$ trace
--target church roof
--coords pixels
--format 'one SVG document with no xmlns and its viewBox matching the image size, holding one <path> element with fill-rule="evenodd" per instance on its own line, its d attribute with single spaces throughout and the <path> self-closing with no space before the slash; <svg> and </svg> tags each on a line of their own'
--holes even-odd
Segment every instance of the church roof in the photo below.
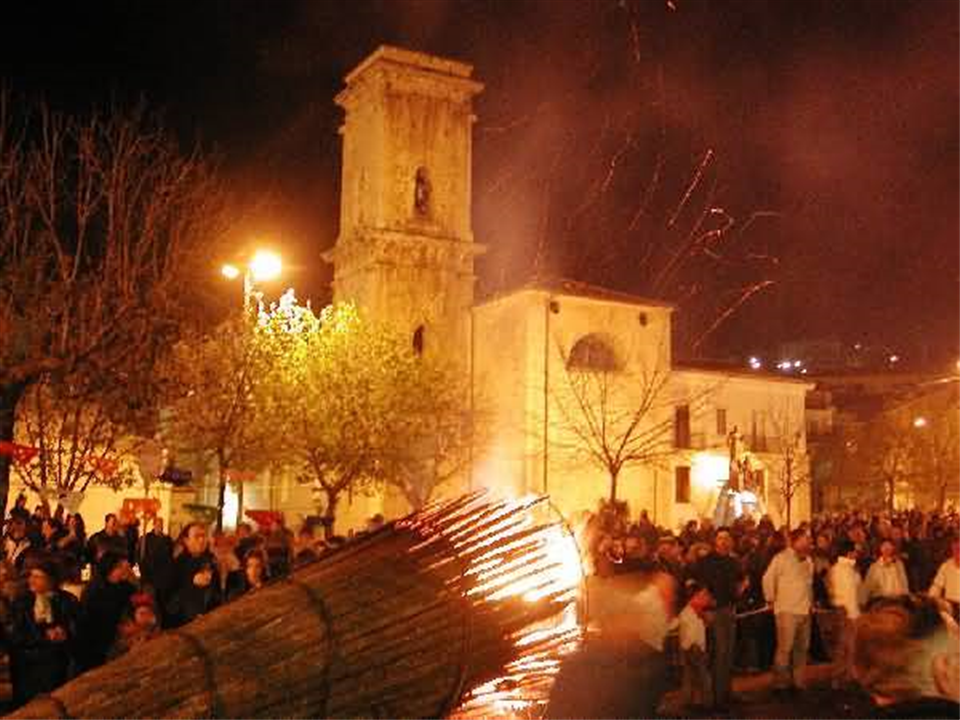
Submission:
<svg viewBox="0 0 960 720">
<path fill-rule="evenodd" d="M 691 361 L 674 361 L 673 369 L 680 372 L 711 373 L 762 381 L 771 381 L 806 385 L 812 388 L 815 384 L 812 378 L 806 377 L 788 376 L 767 371 L 746 369 L 741 366 L 722 361 L 699 360 Z"/>
<path fill-rule="evenodd" d="M 527 290 L 539 290 L 561 295 L 579 297 L 649 307 L 658 307 L 670 309 L 676 309 L 674 304 L 663 300 L 650 298 L 614 290 L 600 286 L 576 280 L 561 278 L 540 278 L 531 281 L 517 289 L 518 291 Z"/>
</svg>

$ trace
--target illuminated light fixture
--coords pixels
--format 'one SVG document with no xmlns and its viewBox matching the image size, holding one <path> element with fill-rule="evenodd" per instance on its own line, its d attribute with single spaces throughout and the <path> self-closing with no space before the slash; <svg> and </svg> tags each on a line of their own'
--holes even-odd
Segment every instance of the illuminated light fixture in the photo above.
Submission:
<svg viewBox="0 0 960 720">
<path fill-rule="evenodd" d="M 928 422 L 926 418 L 922 416 L 918 416 L 913 421 L 913 426 L 916 428 L 923 428 L 927 426 Z"/>
<path fill-rule="evenodd" d="M 239 269 L 234 265 L 230 264 L 226 264 L 221 268 L 221 272 L 224 277 L 230 280 L 236 279 L 241 273 Z"/>
<path fill-rule="evenodd" d="M 896 363 L 900 360 L 899 356 L 895 354 L 889 356 L 889 361 L 891 364 Z"/>
<path fill-rule="evenodd" d="M 796 368 L 800 368 L 802 365 L 802 361 L 798 360 L 794 360 L 796 361 L 793 361 L 793 367 Z"/>
<path fill-rule="evenodd" d="M 804 369 L 801 369 L 800 373 L 804 375 L 808 374 L 808 370 L 806 368 L 802 368 Z"/>
<path fill-rule="evenodd" d="M 272 280 L 279 276 L 282 270 L 282 262 L 280 256 L 275 253 L 264 250 L 258 250 L 254 255 L 250 262 L 249 267 L 253 280 L 257 282 L 262 282 Z"/>
<path fill-rule="evenodd" d="M 758 357 L 753 356 L 749 358 L 749 365 L 751 369 L 757 370 L 762 368 L 762 362 Z"/>
</svg>

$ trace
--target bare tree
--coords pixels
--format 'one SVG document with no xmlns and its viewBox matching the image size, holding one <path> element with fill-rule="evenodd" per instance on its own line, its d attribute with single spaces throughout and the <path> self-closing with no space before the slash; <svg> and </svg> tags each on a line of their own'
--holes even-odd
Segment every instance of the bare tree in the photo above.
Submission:
<svg viewBox="0 0 960 720">
<path fill-rule="evenodd" d="M 676 454 L 678 446 L 690 445 L 676 435 L 674 408 L 683 403 L 695 413 L 712 390 L 689 396 L 677 396 L 670 382 L 669 368 L 664 366 L 628 368 L 619 362 L 611 349 L 603 346 L 598 342 L 581 356 L 559 349 L 564 369 L 563 379 L 551 392 L 564 432 L 552 434 L 550 443 L 569 455 L 603 471 L 609 479 L 609 500 L 614 504 L 617 500 L 619 478 L 627 468 L 661 466 Z"/>
<path fill-rule="evenodd" d="M 810 485 L 809 458 L 806 450 L 803 412 L 802 408 L 797 412 L 792 412 L 785 406 L 772 414 L 771 419 L 775 448 L 778 459 L 778 475 L 775 493 L 783 512 L 787 526 L 792 528 L 792 517 L 796 498 L 803 488 Z"/>
<path fill-rule="evenodd" d="M 97 398 L 112 416 L 149 414 L 153 364 L 196 308 L 191 305 L 197 290 L 209 284 L 194 279 L 212 272 L 206 253 L 214 251 L 230 223 L 225 191 L 212 166 L 196 152 L 184 155 L 162 130 L 150 122 L 142 109 L 128 114 L 117 113 L 80 120 L 60 116 L 41 106 L 19 114 L 10 95 L 0 95 L 0 338 L 0 440 L 12 440 L 23 395 L 37 383 L 83 385 L 80 395 Z M 0 512 L 4 511 L 9 487 L 10 459 L 0 456 Z"/>
<path fill-rule="evenodd" d="M 84 492 L 90 484 L 107 486 L 116 489 L 133 483 L 137 479 L 134 469 L 138 440 L 110 418 L 103 405 L 83 395 L 71 396 L 64 387 L 53 387 L 44 383 L 37 383 L 28 390 L 23 400 L 23 411 L 17 426 L 17 436 L 25 443 L 38 449 L 38 455 L 31 461 L 17 466 L 15 470 L 25 486 L 40 494 Z"/>
</svg>

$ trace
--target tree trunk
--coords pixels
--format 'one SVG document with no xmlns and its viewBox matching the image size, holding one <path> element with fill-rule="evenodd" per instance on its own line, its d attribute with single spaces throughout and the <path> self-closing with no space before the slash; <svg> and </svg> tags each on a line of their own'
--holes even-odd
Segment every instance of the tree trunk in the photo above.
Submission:
<svg viewBox="0 0 960 720">
<path fill-rule="evenodd" d="M 13 442 L 17 407 L 25 391 L 26 387 L 22 382 L 0 386 L 0 441 Z M 6 516 L 6 510 L 10 485 L 10 473 L 13 461 L 12 457 L 0 454 L 0 530 L 2 530 L 4 520 Z"/>
<path fill-rule="evenodd" d="M 227 469 L 223 451 L 218 453 L 218 491 L 216 532 L 221 532 L 223 528 L 223 517 L 225 502 L 225 496 L 227 480 Z"/>
<path fill-rule="evenodd" d="M 938 512 L 943 513 L 946 504 L 946 500 L 947 484 L 941 481 L 939 484 L 938 508 Z"/>
<path fill-rule="evenodd" d="M 238 484 L 237 491 L 237 510 L 235 527 L 239 527 L 243 523 L 244 511 L 244 496 L 245 480 L 241 479 Z"/>
<path fill-rule="evenodd" d="M 788 494 L 786 498 L 786 524 L 788 529 L 792 529 L 792 494 Z"/>
<path fill-rule="evenodd" d="M 340 494 L 339 490 L 324 488 L 324 492 L 327 499 L 325 514 L 327 521 L 325 524 L 325 534 L 328 539 L 335 535 L 335 526 L 336 510 Z"/>
<path fill-rule="evenodd" d="M 615 503 L 617 500 L 618 472 L 612 471 L 610 473 L 610 499 L 611 503 Z"/>
</svg>

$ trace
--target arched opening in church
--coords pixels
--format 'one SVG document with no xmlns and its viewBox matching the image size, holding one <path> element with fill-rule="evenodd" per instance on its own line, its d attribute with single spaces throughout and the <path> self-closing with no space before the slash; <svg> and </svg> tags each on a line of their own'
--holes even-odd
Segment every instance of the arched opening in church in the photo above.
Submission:
<svg viewBox="0 0 960 720">
<path fill-rule="evenodd" d="M 579 339 L 571 349 L 567 363 L 568 368 L 572 369 L 602 372 L 610 372 L 618 370 L 621 366 L 616 354 L 610 342 L 599 334 L 591 333 Z"/>
<path fill-rule="evenodd" d="M 424 337 L 425 329 L 423 325 L 419 325 L 414 331 L 412 339 L 412 344 L 414 352 L 418 355 L 422 355 L 424 350 Z"/>
</svg>

